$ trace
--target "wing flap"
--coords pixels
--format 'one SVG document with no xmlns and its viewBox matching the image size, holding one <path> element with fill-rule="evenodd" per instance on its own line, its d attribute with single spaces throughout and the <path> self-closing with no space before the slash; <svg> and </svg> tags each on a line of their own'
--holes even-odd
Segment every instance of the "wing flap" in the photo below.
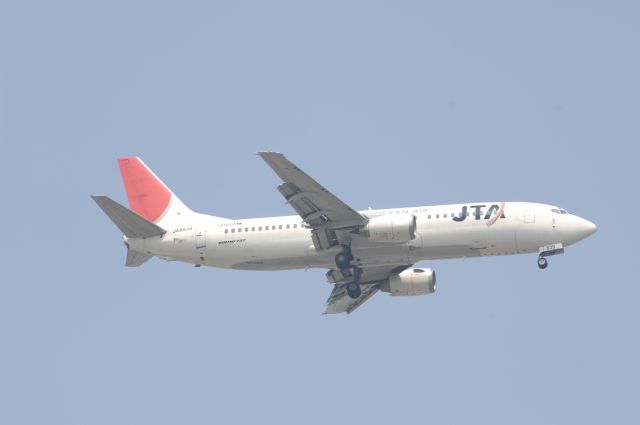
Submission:
<svg viewBox="0 0 640 425">
<path fill-rule="evenodd" d="M 379 283 L 366 283 L 361 285 L 362 293 L 357 299 L 353 299 L 348 296 L 346 289 L 346 284 L 336 284 L 327 301 L 327 305 L 324 314 L 332 314 L 345 313 L 349 314 L 359 307 L 379 291 Z"/>
<path fill-rule="evenodd" d="M 361 285 L 362 295 L 356 299 L 350 298 L 346 290 L 347 282 L 335 284 L 333 289 L 326 303 L 326 309 L 324 314 L 330 314 L 345 313 L 349 314 L 359 307 L 363 304 L 379 291 L 380 287 L 387 282 L 390 276 L 395 273 L 399 273 L 410 266 L 405 264 L 369 267 L 362 270 Z"/>
</svg>

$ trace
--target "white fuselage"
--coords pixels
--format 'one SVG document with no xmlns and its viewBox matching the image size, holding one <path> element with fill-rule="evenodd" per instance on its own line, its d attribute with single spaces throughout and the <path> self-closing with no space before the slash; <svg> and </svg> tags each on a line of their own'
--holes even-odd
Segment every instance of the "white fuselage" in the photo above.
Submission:
<svg viewBox="0 0 640 425">
<path fill-rule="evenodd" d="M 547 245 L 560 243 L 566 247 L 592 234 L 596 227 L 587 220 L 545 204 L 516 202 L 486 202 L 476 203 L 360 211 L 367 218 L 392 214 L 411 214 L 417 217 L 416 238 L 406 243 L 386 243 L 372 242 L 364 236 L 354 233 L 349 241 L 354 260 L 363 267 L 400 264 L 412 264 L 425 260 L 532 253 Z M 311 230 L 303 225 L 299 216 L 289 216 L 231 220 L 196 213 L 182 216 L 164 217 L 157 223 L 168 231 L 164 235 L 145 239 L 124 239 L 133 249 L 169 260 L 176 260 L 201 265 L 238 269 L 271 270 L 321 267 L 326 268 L 335 267 L 335 255 L 342 249 L 340 245 L 326 250 L 316 250 L 311 237 Z M 504 217 L 497 217 L 496 211 L 489 211 L 491 206 L 503 205 Z"/>
</svg>

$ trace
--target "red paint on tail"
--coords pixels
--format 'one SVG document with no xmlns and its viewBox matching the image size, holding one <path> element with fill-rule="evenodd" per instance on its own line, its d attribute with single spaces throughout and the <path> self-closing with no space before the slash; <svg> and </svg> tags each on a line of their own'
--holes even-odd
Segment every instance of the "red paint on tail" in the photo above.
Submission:
<svg viewBox="0 0 640 425">
<path fill-rule="evenodd" d="M 130 208 L 135 212 L 150 221 L 155 222 L 163 213 L 167 208 L 171 199 L 172 193 L 139 158 L 136 157 L 118 158 L 118 163 L 128 199 Z"/>
</svg>

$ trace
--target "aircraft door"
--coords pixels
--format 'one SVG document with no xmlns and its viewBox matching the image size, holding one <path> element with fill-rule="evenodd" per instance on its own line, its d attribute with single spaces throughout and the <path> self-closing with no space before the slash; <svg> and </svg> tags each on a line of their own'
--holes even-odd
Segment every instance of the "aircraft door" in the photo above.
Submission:
<svg viewBox="0 0 640 425">
<path fill-rule="evenodd" d="M 204 229 L 195 229 L 194 231 L 195 241 L 195 245 L 196 249 L 201 249 L 206 248 L 206 230 Z"/>
</svg>

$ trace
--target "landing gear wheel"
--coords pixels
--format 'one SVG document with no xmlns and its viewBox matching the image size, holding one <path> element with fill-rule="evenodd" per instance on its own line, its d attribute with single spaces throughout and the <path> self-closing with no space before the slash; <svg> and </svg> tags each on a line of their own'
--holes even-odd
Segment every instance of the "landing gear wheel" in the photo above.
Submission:
<svg viewBox="0 0 640 425">
<path fill-rule="evenodd" d="M 345 251 L 338 253 L 335 257 L 335 262 L 337 266 L 340 270 L 348 269 L 350 265 L 352 258 L 351 254 L 347 251 Z"/>
<path fill-rule="evenodd" d="M 352 283 L 347 284 L 346 288 L 348 296 L 353 299 L 357 299 L 362 293 L 362 291 L 359 283 L 355 282 L 350 282 Z"/>
<path fill-rule="evenodd" d="M 537 262 L 538 266 L 540 269 L 544 269 L 547 268 L 548 264 L 548 262 L 545 257 L 539 257 Z"/>
</svg>

